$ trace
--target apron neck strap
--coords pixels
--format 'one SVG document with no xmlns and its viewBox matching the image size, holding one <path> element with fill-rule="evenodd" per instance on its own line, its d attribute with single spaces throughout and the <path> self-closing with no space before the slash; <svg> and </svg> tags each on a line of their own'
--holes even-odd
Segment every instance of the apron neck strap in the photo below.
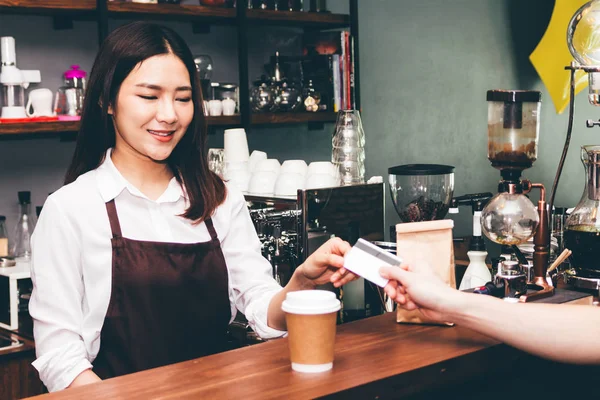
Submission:
<svg viewBox="0 0 600 400">
<path fill-rule="evenodd" d="M 212 219 L 209 217 L 204 221 L 210 234 L 212 240 L 218 240 L 218 237 L 215 229 L 213 223 Z"/>
<path fill-rule="evenodd" d="M 122 237 L 121 229 L 116 208 L 114 199 L 113 199 L 106 203 L 105 203 L 108 215 L 112 233 L 114 239 Z"/>
</svg>

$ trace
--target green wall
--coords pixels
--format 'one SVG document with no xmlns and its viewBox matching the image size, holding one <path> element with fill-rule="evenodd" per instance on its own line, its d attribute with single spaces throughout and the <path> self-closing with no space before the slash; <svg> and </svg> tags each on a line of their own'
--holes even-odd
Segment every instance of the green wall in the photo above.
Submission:
<svg viewBox="0 0 600 400">
<path fill-rule="evenodd" d="M 363 118 L 367 141 L 366 158 L 368 175 L 387 175 L 388 166 L 412 163 L 441 163 L 455 166 L 455 194 L 495 191 L 500 177 L 487 160 L 487 113 L 486 90 L 496 88 L 541 90 L 543 99 L 538 162 L 524 175 L 534 181 L 541 181 L 550 190 L 566 133 L 568 114 L 557 115 L 549 96 L 528 59 L 544 32 L 552 12 L 554 2 L 549 0 L 386 0 L 368 1 L 360 0 L 359 4 L 361 79 Z M 585 118 L 600 118 L 600 111 L 588 106 L 586 95 L 582 93 L 577 97 L 575 125 L 571 147 L 556 198 L 556 205 L 572 207 L 577 203 L 583 189 L 583 169 L 579 160 L 579 145 L 600 142 L 600 132 L 585 128 Z M 464 208 L 456 221 L 455 235 L 468 235 L 470 231 L 469 209 Z M 387 224 L 398 221 L 389 201 L 387 207 Z"/>
</svg>

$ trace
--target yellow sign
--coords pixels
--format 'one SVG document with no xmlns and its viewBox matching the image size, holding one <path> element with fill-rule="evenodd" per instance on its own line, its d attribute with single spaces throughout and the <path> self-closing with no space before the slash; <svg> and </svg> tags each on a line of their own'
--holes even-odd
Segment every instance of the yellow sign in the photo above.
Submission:
<svg viewBox="0 0 600 400">
<path fill-rule="evenodd" d="M 547 89 L 555 106 L 557 113 L 562 113 L 568 104 L 569 100 L 570 71 L 563 68 L 568 65 L 574 60 L 567 46 L 567 31 L 570 20 L 577 10 L 590 0 L 556 0 L 553 12 L 547 29 L 539 44 L 531 54 L 529 58 Z M 575 77 L 575 95 L 588 85 L 587 74 L 579 69 Z"/>
</svg>

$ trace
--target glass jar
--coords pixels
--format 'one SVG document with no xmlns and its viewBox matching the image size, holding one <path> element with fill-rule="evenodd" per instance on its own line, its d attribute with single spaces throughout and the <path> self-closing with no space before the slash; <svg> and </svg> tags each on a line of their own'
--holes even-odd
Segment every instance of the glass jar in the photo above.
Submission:
<svg viewBox="0 0 600 400">
<path fill-rule="evenodd" d="M 493 167 L 500 170 L 509 169 L 522 171 L 523 169 L 530 168 L 537 158 L 539 131 L 539 120 L 541 105 L 541 93 L 537 91 L 505 90 L 489 90 L 487 94 L 488 108 L 488 158 L 491 162 Z"/>
<path fill-rule="evenodd" d="M 429 164 L 411 164 L 388 168 L 389 180 L 389 188 L 393 204 L 402 222 L 417 222 L 443 219 L 446 215 L 453 195 L 454 183 L 454 166 Z"/>
<path fill-rule="evenodd" d="M 565 247 L 572 251 L 571 263 L 579 275 L 591 277 L 600 277 L 600 221 L 597 217 L 599 211 L 600 197 L 600 145 L 590 145 L 581 147 L 581 158 L 585 171 L 585 182 L 583 194 L 579 202 L 567 220 L 564 235 Z"/>
</svg>

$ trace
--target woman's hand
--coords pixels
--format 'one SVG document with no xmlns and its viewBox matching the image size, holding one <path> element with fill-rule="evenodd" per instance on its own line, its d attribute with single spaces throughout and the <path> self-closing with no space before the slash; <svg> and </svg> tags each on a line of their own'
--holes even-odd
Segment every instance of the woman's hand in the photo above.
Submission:
<svg viewBox="0 0 600 400">
<path fill-rule="evenodd" d="M 302 265 L 297 268 L 295 272 L 298 276 L 303 278 L 310 285 L 315 286 L 325 284 L 331 282 L 335 287 L 339 287 L 352 281 L 358 278 L 357 276 L 344 268 L 344 256 L 351 248 L 349 243 L 339 238 L 332 238 L 325 243 L 309 256 Z"/>
<path fill-rule="evenodd" d="M 453 309 L 458 302 L 459 297 L 461 293 L 447 286 L 431 269 L 427 264 L 423 263 L 415 266 L 409 266 L 404 264 L 399 267 L 381 267 L 380 272 L 381 276 L 390 280 L 384 289 L 387 295 L 400 305 L 403 308 L 409 311 L 419 309 L 425 317 L 436 321 L 445 322 L 447 313 Z"/>
</svg>

